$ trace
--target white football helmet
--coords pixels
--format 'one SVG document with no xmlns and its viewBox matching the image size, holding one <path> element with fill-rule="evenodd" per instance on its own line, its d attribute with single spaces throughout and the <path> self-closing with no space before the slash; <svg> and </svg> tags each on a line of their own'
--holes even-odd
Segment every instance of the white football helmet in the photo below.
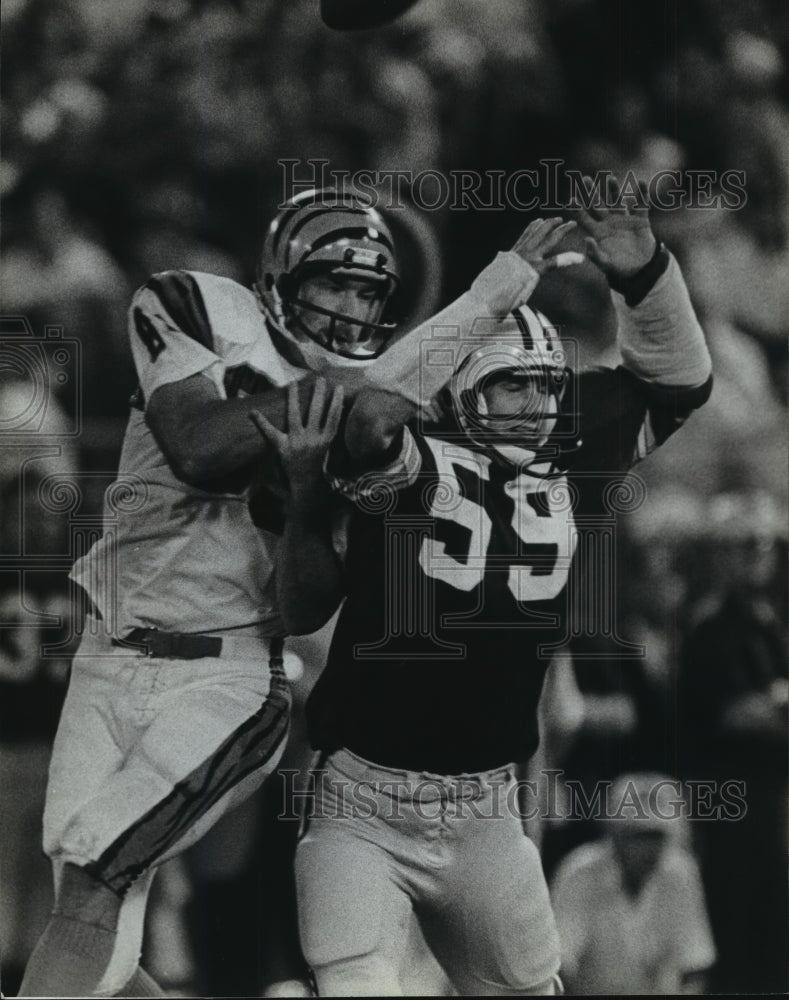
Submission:
<svg viewBox="0 0 789 1000">
<path fill-rule="evenodd" d="M 457 369 L 450 386 L 454 413 L 458 424 L 477 445 L 492 450 L 513 464 L 520 464 L 545 443 L 556 421 L 566 380 L 566 357 L 556 330 L 542 313 L 524 304 L 513 312 L 519 335 L 508 340 L 484 344 L 467 356 Z M 504 378 L 512 380 L 521 380 L 532 388 L 517 412 L 500 415 L 490 414 L 483 391 Z"/>
<path fill-rule="evenodd" d="M 260 303 L 270 323 L 287 342 L 287 353 L 300 355 L 306 365 L 315 370 L 345 365 L 354 366 L 370 362 L 382 352 L 395 329 L 395 323 L 383 321 L 387 304 L 399 281 L 392 235 L 381 214 L 352 193 L 336 190 L 314 189 L 297 194 L 275 217 L 266 234 L 259 264 L 256 289 Z M 337 277 L 372 278 L 381 283 L 379 316 L 364 320 L 325 308 L 300 296 L 300 285 L 307 279 L 326 274 Z M 336 322 L 358 328 L 358 334 L 351 344 L 334 339 Z M 330 323 L 320 333 L 305 320 L 304 313 L 330 317 Z"/>
</svg>

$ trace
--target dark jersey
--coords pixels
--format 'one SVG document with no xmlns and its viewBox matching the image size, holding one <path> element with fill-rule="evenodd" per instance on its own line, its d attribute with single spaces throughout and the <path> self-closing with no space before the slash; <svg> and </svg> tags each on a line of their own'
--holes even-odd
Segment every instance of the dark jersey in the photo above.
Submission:
<svg viewBox="0 0 789 1000">
<path fill-rule="evenodd" d="M 611 527 L 617 512 L 638 501 L 637 491 L 623 481 L 626 470 L 669 436 L 709 393 L 709 384 L 695 389 L 665 389 L 643 382 L 622 367 L 569 376 L 552 441 L 526 466 L 517 467 L 474 445 L 451 420 L 431 427 L 408 426 L 394 448 L 395 457 L 384 469 L 354 476 L 338 451 L 332 458 L 332 470 L 356 504 L 349 529 L 346 568 L 347 597 L 336 628 L 326 667 L 307 704 L 312 745 L 329 752 L 342 746 L 384 766 L 448 774 L 475 772 L 530 758 L 538 744 L 537 707 L 551 653 L 569 641 L 573 610 L 585 597 L 598 602 L 603 629 L 613 616 L 604 593 L 574 594 L 572 565 L 590 554 L 606 563 L 611 557 Z"/>
</svg>

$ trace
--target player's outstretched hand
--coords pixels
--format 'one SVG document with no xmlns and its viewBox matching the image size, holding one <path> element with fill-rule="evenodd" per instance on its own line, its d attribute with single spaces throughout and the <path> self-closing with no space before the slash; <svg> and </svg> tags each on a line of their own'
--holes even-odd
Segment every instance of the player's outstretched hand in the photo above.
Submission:
<svg viewBox="0 0 789 1000">
<path fill-rule="evenodd" d="M 617 179 L 610 175 L 606 179 L 605 196 L 587 209 L 577 204 L 570 207 L 577 213 L 579 226 L 587 233 L 585 242 L 588 256 L 608 277 L 623 280 L 633 276 L 650 261 L 655 251 L 657 243 L 648 218 L 648 202 L 644 192 L 624 194 Z M 584 176 L 583 180 L 588 190 L 592 190 L 592 179 Z"/>
<path fill-rule="evenodd" d="M 551 269 L 578 263 L 584 260 L 584 255 L 574 252 L 554 253 L 555 249 L 567 233 L 576 227 L 575 221 L 565 222 L 559 217 L 534 220 L 521 235 L 511 251 L 498 253 L 494 260 L 480 273 L 471 286 L 471 291 L 492 316 L 505 315 L 517 306 L 526 302 L 536 287 L 542 275 Z"/>
<path fill-rule="evenodd" d="M 291 488 L 294 492 L 312 485 L 322 479 L 322 466 L 327 450 L 337 431 L 342 413 L 343 386 L 336 386 L 329 393 L 327 380 L 316 377 L 305 416 L 301 415 L 299 387 L 297 382 L 288 386 L 287 398 L 286 429 L 280 432 L 260 411 L 254 410 L 250 413 L 250 418 L 271 447 L 279 454 Z"/>
<path fill-rule="evenodd" d="M 552 253 L 569 232 L 576 228 L 577 223 L 573 221 L 562 221 L 561 217 L 553 217 L 547 219 L 539 218 L 530 223 L 513 246 L 512 250 L 537 271 L 541 275 L 552 269 L 582 262 L 584 256 L 572 251 L 559 254 Z"/>
</svg>

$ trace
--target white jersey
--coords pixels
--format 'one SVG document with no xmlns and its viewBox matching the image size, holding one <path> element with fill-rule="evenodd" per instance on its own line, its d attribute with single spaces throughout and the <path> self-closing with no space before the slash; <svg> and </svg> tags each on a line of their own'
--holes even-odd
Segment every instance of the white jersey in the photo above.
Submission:
<svg viewBox="0 0 789 1000">
<path fill-rule="evenodd" d="M 584 995 L 680 995 L 685 976 L 707 970 L 715 962 L 716 954 L 708 918 L 700 873 L 694 857 L 669 840 L 661 856 L 634 897 L 626 885 L 610 838 L 578 847 L 565 858 L 554 877 L 551 894 L 561 942 L 563 969 Z"/>
<path fill-rule="evenodd" d="M 223 399 L 286 385 L 303 375 L 305 371 L 286 360 L 272 343 L 270 331 L 253 292 L 226 278 L 199 273 L 176 271 L 155 275 L 135 295 L 129 313 L 129 333 L 140 385 L 125 434 L 117 482 L 104 494 L 104 535 L 73 567 L 72 578 L 87 591 L 111 635 L 121 637 L 137 626 L 184 632 L 212 631 L 258 624 L 264 636 L 283 632 L 274 597 L 273 568 L 277 537 L 253 526 L 248 509 L 248 489 L 227 482 L 206 482 L 206 490 L 185 484 L 175 476 L 145 421 L 144 406 L 156 388 L 200 374 L 212 381 Z"/>
</svg>

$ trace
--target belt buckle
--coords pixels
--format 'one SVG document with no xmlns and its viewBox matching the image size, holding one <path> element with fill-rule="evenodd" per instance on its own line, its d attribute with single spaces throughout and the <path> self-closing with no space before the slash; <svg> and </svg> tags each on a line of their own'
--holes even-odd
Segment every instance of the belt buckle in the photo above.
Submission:
<svg viewBox="0 0 789 1000">
<path fill-rule="evenodd" d="M 110 643 L 114 646 L 124 648 L 141 656 L 150 657 L 156 655 L 154 651 L 152 641 L 155 636 L 152 630 L 137 628 L 130 630 L 128 635 L 120 639 L 112 638 Z"/>
</svg>

